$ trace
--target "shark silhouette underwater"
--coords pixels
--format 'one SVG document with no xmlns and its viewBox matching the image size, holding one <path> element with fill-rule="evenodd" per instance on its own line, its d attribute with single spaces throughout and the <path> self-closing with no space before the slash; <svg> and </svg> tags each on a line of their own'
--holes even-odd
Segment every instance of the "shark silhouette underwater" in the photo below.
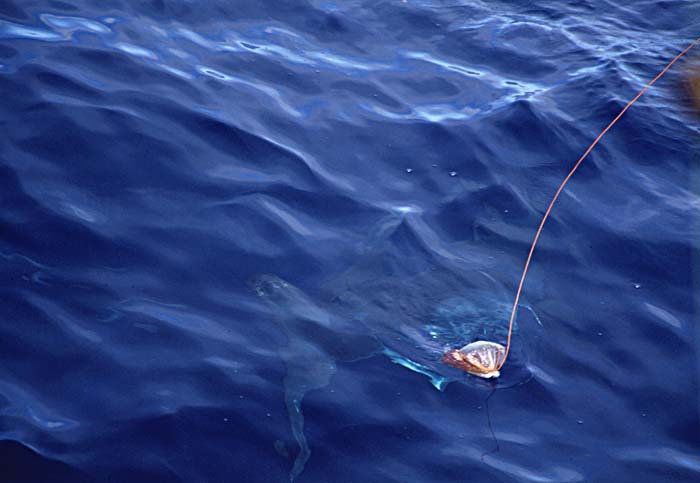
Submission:
<svg viewBox="0 0 700 483">
<path fill-rule="evenodd" d="M 461 341 L 505 336 L 502 320 L 511 308 L 505 297 L 498 301 L 487 291 L 463 289 L 446 298 L 445 287 L 436 287 L 441 296 L 433 298 L 426 289 L 427 284 L 436 284 L 431 271 L 406 279 L 403 275 L 400 281 L 392 277 L 372 278 L 360 271 L 352 270 L 342 276 L 343 289 L 322 306 L 297 287 L 275 275 L 265 274 L 254 277 L 248 282 L 256 296 L 263 301 L 264 311 L 276 322 L 288 341 L 278 352 L 285 366 L 284 394 L 292 435 L 299 449 L 290 472 L 290 480 L 296 479 L 302 472 L 312 453 L 304 432 L 303 399 L 306 393 L 327 386 L 336 369 L 336 363 L 346 363 L 381 355 L 387 356 L 391 361 L 427 377 L 433 386 L 441 392 L 451 382 L 474 378 L 441 363 L 441 359 L 447 348 Z M 491 384 L 505 387 L 524 383 L 532 377 L 526 350 L 533 344 L 520 343 L 512 355 L 515 362 L 506 376 Z M 536 339 L 542 327 L 533 311 L 529 312 L 527 331 L 521 331 L 516 324 L 514 336 L 527 332 L 529 343 Z M 281 454 L 288 453 L 279 440 L 275 445 Z M 445 286 L 453 283 L 442 277 Z"/>
</svg>

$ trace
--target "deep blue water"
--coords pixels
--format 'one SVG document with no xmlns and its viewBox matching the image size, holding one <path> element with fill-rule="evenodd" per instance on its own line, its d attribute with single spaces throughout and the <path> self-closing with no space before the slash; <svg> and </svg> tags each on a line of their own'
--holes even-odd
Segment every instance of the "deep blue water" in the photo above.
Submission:
<svg viewBox="0 0 700 483">
<path fill-rule="evenodd" d="M 534 230 L 557 185 L 590 142 L 650 78 L 700 33 L 700 4 L 696 1 L 591 2 L 255 1 L 1 0 L 0 5 L 0 269 L 0 482 L 274 482 L 296 478 L 299 482 L 598 481 L 698 481 L 700 475 L 699 291 L 700 268 L 700 129 L 683 84 L 700 52 L 690 52 L 630 110 L 596 148 L 566 189 L 545 228 L 524 291 L 511 357 L 495 384 L 439 364 L 442 351 L 482 337 L 504 342 L 508 312 Z"/>
</svg>

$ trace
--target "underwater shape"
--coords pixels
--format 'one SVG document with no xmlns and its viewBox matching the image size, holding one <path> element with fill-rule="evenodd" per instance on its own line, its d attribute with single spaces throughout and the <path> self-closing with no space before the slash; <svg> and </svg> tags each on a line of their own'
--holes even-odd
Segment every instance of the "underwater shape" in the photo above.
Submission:
<svg viewBox="0 0 700 483">
<path fill-rule="evenodd" d="M 465 381 L 465 373 L 442 363 L 444 355 L 450 348 L 463 345 L 465 341 L 505 341 L 511 302 L 506 290 L 493 278 L 478 270 L 467 272 L 447 264 L 443 265 L 424 261 L 413 233 L 400 223 L 387 225 L 348 269 L 323 281 L 321 294 L 311 297 L 288 281 L 271 274 L 258 275 L 248 282 L 254 294 L 265 303 L 266 310 L 287 338 L 287 344 L 278 350 L 285 365 L 284 393 L 292 433 L 299 447 L 290 476 L 292 480 L 300 475 L 311 454 L 311 448 L 304 433 L 303 399 L 308 392 L 328 385 L 338 362 L 351 362 L 383 354 L 396 364 L 426 376 L 435 389 L 443 391 L 450 382 Z M 529 355 L 538 352 L 532 348 L 539 341 L 542 327 L 532 309 L 526 307 L 514 326 L 512 362 L 503 377 L 489 384 L 504 387 L 523 384 L 532 378 Z M 478 376 L 483 378 L 497 361 L 493 355 L 490 363 L 487 349 L 472 365 L 484 368 Z M 388 240 L 403 246 L 397 251 Z M 480 380 L 471 378 L 470 384 Z"/>
<path fill-rule="evenodd" d="M 286 373 L 284 380 L 284 396 L 292 434 L 299 448 L 290 473 L 290 480 L 295 480 L 302 472 L 311 454 L 311 450 L 304 432 L 304 416 L 302 410 L 302 402 L 307 392 L 327 386 L 336 368 L 336 361 L 348 361 L 370 356 L 376 353 L 378 347 L 373 338 L 365 335 L 362 330 L 357 330 L 355 334 L 349 332 L 339 319 L 334 318 L 297 287 L 275 275 L 264 274 L 257 276 L 250 280 L 249 284 L 257 296 L 264 300 L 270 309 L 272 318 L 287 338 L 287 344 L 279 350 L 279 354 L 285 365 Z M 286 452 L 280 441 L 275 444 L 282 454 Z"/>
<path fill-rule="evenodd" d="M 284 391 L 290 426 L 299 450 L 290 473 L 291 481 L 299 476 L 311 455 L 311 447 L 304 432 L 303 399 L 308 392 L 327 386 L 335 371 L 337 362 L 351 362 L 382 354 L 396 364 L 426 376 L 434 387 L 442 392 L 450 382 L 464 381 L 464 367 L 456 365 L 458 371 L 442 363 L 445 352 L 459 341 L 477 340 L 461 349 L 470 360 L 471 368 L 468 372 L 481 378 L 497 377 L 499 371 L 493 371 L 504 350 L 503 345 L 478 340 L 482 338 L 501 340 L 507 335 L 506 321 L 510 306 L 506 298 L 497 297 L 498 290 L 473 289 L 458 283 L 448 272 L 429 270 L 398 280 L 387 276 L 367 279 L 352 269 L 341 277 L 345 288 L 326 304 L 317 303 L 299 288 L 275 275 L 259 275 L 250 282 L 253 292 L 271 307 L 273 319 L 287 337 L 287 344 L 278 351 L 285 365 Z M 523 321 L 525 326 L 516 323 L 513 337 L 515 342 L 507 374 L 489 387 L 509 387 L 526 383 L 533 377 L 530 354 L 538 353 L 535 345 L 541 339 L 542 328 L 533 310 L 525 306 Z M 287 450 L 278 442 L 278 452 L 285 454 Z"/>
</svg>

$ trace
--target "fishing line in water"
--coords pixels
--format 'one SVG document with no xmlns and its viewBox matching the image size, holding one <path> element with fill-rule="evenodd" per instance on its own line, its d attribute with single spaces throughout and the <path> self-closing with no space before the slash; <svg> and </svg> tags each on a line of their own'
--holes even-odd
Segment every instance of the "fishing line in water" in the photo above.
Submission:
<svg viewBox="0 0 700 483">
<path fill-rule="evenodd" d="M 672 59 L 632 100 L 628 102 L 620 112 L 595 139 L 582 155 L 561 183 L 549 204 L 544 214 L 537 230 L 529 251 L 520 280 L 510 318 L 509 323 L 507 341 L 505 352 L 498 365 L 496 370 L 500 370 L 504 365 L 510 351 L 512 331 L 519 300 L 524 282 L 536 246 L 544 225 L 554 205 L 559 197 L 565 186 L 584 160 L 601 139 L 635 102 L 657 81 L 669 70 L 672 65 L 684 55 L 693 47 L 700 42 L 699 37 L 683 50 Z"/>
<path fill-rule="evenodd" d="M 697 38 L 670 61 L 632 100 L 628 102 L 620 112 L 594 140 L 578 160 L 561 183 L 550 202 L 540 222 L 529 251 L 519 282 L 508 325 L 507 342 L 505 347 L 495 342 L 481 341 L 474 342 L 460 349 L 448 351 L 441 360 L 447 364 L 459 368 L 479 377 L 494 378 L 500 375 L 500 370 L 505 363 L 510 351 L 513 326 L 522 290 L 532 257 L 545 223 L 549 216 L 554 205 L 566 185 L 588 155 L 604 136 L 639 98 L 669 70 L 671 66 L 696 45 L 700 42 L 700 38 Z"/>
<path fill-rule="evenodd" d="M 489 404 L 490 399 L 496 391 L 496 386 L 494 385 L 486 398 L 484 402 L 485 407 L 487 416 L 487 420 L 488 426 L 492 439 L 494 443 L 494 447 L 490 450 L 483 453 L 480 458 L 481 462 L 483 463 L 486 456 L 496 453 L 500 451 L 500 446 L 495 434 L 492 423 L 491 418 Z"/>
</svg>

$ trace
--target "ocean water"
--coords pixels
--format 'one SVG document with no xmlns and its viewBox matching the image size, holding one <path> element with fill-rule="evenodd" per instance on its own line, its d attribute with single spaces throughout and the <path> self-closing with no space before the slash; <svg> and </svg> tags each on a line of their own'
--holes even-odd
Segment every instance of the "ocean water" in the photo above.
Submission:
<svg viewBox="0 0 700 483">
<path fill-rule="evenodd" d="M 700 53 L 693 50 L 633 106 L 588 157 L 558 202 L 539 242 L 519 309 L 512 354 L 497 381 L 480 380 L 438 362 L 443 351 L 482 338 L 504 342 L 509 310 L 534 230 L 556 188 L 581 153 L 617 113 L 675 55 L 700 34 L 700 4 L 696 1 L 460 1 L 2 0 L 0 4 L 0 291 L 0 482 L 221 482 L 696 481 L 700 479 L 699 303 L 700 257 L 700 125 L 685 86 Z"/>
</svg>

